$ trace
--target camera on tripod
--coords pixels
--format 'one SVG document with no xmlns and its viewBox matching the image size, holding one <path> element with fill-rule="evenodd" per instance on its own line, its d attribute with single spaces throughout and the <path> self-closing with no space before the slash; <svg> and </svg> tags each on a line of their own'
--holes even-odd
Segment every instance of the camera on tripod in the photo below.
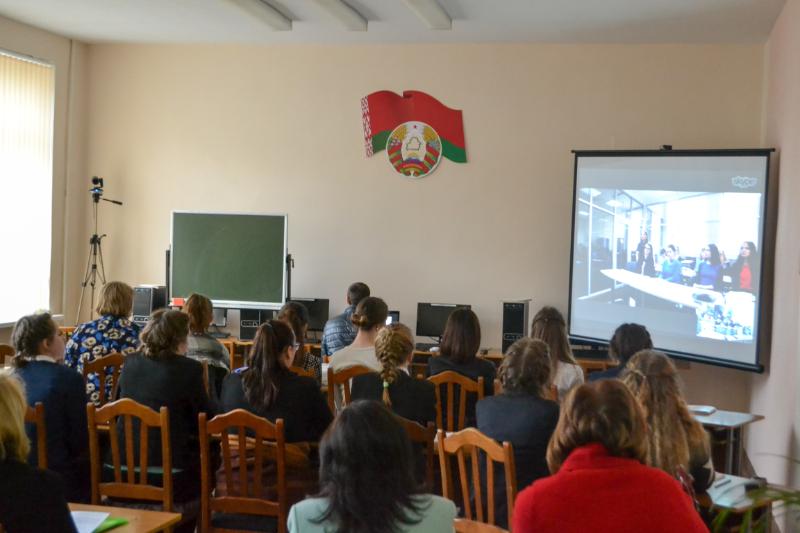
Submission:
<svg viewBox="0 0 800 533">
<path fill-rule="evenodd" d="M 104 180 L 99 177 L 96 176 L 92 177 L 92 187 L 89 191 L 91 194 L 94 202 L 99 202 L 99 201 L 103 194 Z"/>
</svg>

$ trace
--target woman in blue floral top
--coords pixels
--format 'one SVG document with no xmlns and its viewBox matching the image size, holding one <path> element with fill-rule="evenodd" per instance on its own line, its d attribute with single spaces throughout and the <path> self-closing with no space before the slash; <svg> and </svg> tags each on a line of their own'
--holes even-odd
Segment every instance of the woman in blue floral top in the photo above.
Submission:
<svg viewBox="0 0 800 533">
<path fill-rule="evenodd" d="M 140 327 L 129 319 L 131 313 L 133 300 L 133 290 L 128 284 L 114 281 L 104 285 L 97 311 L 101 316 L 96 320 L 82 324 L 76 328 L 66 346 L 65 364 L 81 373 L 84 364 L 111 353 L 116 352 L 126 355 L 138 350 Z M 100 383 L 98 374 L 89 374 L 86 386 L 87 397 L 95 404 L 100 404 Z M 105 377 L 104 393 L 107 399 L 111 399 L 111 370 Z"/>
</svg>

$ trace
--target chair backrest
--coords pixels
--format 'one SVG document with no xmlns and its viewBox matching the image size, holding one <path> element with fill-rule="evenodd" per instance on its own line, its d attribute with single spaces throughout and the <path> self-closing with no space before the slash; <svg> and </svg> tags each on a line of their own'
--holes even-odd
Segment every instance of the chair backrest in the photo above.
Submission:
<svg viewBox="0 0 800 533">
<path fill-rule="evenodd" d="M 361 365 L 357 365 L 335 372 L 332 367 L 328 367 L 328 392 L 328 402 L 332 413 L 336 413 L 336 389 L 342 390 L 342 403 L 341 408 L 343 408 L 351 402 L 351 397 L 350 380 L 358 375 L 367 374 L 374 372 L 371 368 Z"/>
<path fill-rule="evenodd" d="M 299 376 L 308 377 L 316 379 L 316 375 L 313 371 L 304 369 L 304 368 L 291 365 L 289 368 L 290 371 Z"/>
<path fill-rule="evenodd" d="M 509 533 L 508 530 L 492 525 L 465 519 L 457 519 L 454 520 L 454 531 L 457 533 Z"/>
<path fill-rule="evenodd" d="M 425 475 L 426 487 L 429 492 L 434 491 L 435 446 L 434 443 L 436 436 L 436 428 L 431 421 L 425 427 L 414 421 L 398 416 L 398 419 L 405 429 L 411 441 L 422 445 L 424 449 L 426 469 Z"/>
<path fill-rule="evenodd" d="M 59 330 L 59 334 L 63 336 L 65 340 L 69 340 L 71 337 L 73 333 L 76 328 L 73 326 L 62 326 L 58 328 Z"/>
<path fill-rule="evenodd" d="M 38 402 L 32 407 L 28 405 L 24 418 L 26 423 L 33 423 L 36 428 L 37 454 L 37 466 L 43 469 L 47 469 L 47 454 L 46 435 L 45 412 L 42 402 Z"/>
<path fill-rule="evenodd" d="M 237 409 L 207 421 L 206 413 L 199 413 L 199 429 L 201 460 L 201 532 L 219 531 L 211 525 L 211 512 L 217 512 L 241 515 L 272 516 L 277 517 L 278 533 L 286 532 L 287 513 L 286 456 L 283 419 L 277 419 L 274 424 L 243 409 Z M 213 477 L 210 440 L 214 438 L 221 441 L 222 457 L 226 486 L 226 496 L 212 496 Z M 273 457 L 277 467 L 277 500 L 268 500 L 266 492 L 262 482 L 262 473 L 266 461 L 270 461 Z M 232 449 L 238 450 L 238 477 L 234 472 Z M 251 449 L 253 460 L 249 459 Z"/>
<path fill-rule="evenodd" d="M 446 371 L 427 378 L 429 382 L 435 383 L 436 411 L 436 421 L 438 429 L 444 429 L 448 432 L 463 430 L 466 423 L 466 415 L 467 393 L 476 393 L 479 400 L 484 398 L 484 378 L 480 376 L 476 382 L 454 371 Z M 445 428 L 443 421 L 441 387 L 446 386 L 447 410 L 447 423 Z M 457 386 L 459 391 L 458 414 L 457 424 L 454 418 L 454 399 Z"/>
<path fill-rule="evenodd" d="M 117 396 L 120 371 L 124 362 L 124 355 L 113 351 L 112 353 L 83 364 L 82 372 L 85 385 L 88 381 L 89 375 L 95 373 L 99 376 L 98 380 L 100 385 L 99 396 L 99 405 L 102 406 L 110 399 L 106 397 L 105 390 L 105 384 L 107 373 L 107 369 L 111 369 L 112 382 L 111 395 L 111 399 L 115 399 Z"/>
<path fill-rule="evenodd" d="M 584 380 L 588 380 L 589 375 L 594 372 L 604 371 L 611 366 L 610 361 L 602 360 L 594 360 L 580 359 L 577 361 L 583 372 L 584 376 Z"/>
<path fill-rule="evenodd" d="M 14 357 L 16 352 L 12 345 L 4 344 L 0 344 L 0 366 L 7 364 L 6 361 L 8 358 L 8 363 Z"/>
<path fill-rule="evenodd" d="M 173 494 L 171 450 L 168 407 L 162 407 L 158 413 L 128 398 L 115 401 L 98 408 L 91 402 L 87 404 L 87 411 L 91 466 L 91 494 L 92 504 L 99 505 L 103 497 L 131 499 L 147 501 L 161 501 L 164 511 L 171 512 L 173 508 Z M 158 465 L 162 474 L 163 485 L 159 486 L 148 484 L 148 441 L 148 432 L 156 428 L 160 429 L 162 465 Z M 103 425 L 108 427 L 114 480 L 110 482 L 102 482 L 103 461 L 101 457 L 100 431 Z M 125 445 L 125 465 L 123 470 L 117 426 L 121 421 Z M 139 439 L 138 463 L 136 462 L 134 448 L 134 417 L 138 423 Z"/>
<path fill-rule="evenodd" d="M 472 427 L 446 437 L 443 430 L 438 431 L 439 454 L 442 477 L 443 496 L 452 500 L 455 494 L 452 482 L 451 463 L 448 456 L 456 455 L 463 506 L 466 519 L 495 524 L 494 462 L 502 463 L 504 468 L 508 516 L 508 524 L 512 523 L 513 507 L 517 489 L 513 448 L 510 442 L 503 442 L 502 445 Z M 486 454 L 486 489 L 487 503 L 486 508 L 488 517 L 484 518 L 483 495 L 479 465 L 479 450 Z M 470 455 L 471 473 L 467 471 L 466 455 Z M 473 491 L 468 490 L 468 482 L 471 478 L 473 485 Z"/>
<path fill-rule="evenodd" d="M 203 385 L 209 398 L 212 398 L 209 376 L 209 362 L 205 359 L 201 359 Z"/>
</svg>

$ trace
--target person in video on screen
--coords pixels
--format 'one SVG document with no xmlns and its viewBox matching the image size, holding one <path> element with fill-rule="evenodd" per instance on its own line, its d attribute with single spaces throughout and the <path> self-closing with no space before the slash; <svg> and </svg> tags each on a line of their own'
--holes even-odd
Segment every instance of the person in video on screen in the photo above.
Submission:
<svg viewBox="0 0 800 533">
<path fill-rule="evenodd" d="M 750 241 L 744 241 L 741 246 L 738 257 L 729 270 L 732 279 L 733 289 L 743 291 L 752 292 L 756 292 L 758 285 L 758 276 L 760 265 L 757 249 L 754 243 Z"/>
<path fill-rule="evenodd" d="M 681 283 L 682 279 L 682 267 L 681 263 L 678 259 L 678 255 L 677 248 L 671 244 L 665 248 L 666 258 L 661 265 L 661 278 L 674 283 Z"/>
<path fill-rule="evenodd" d="M 643 230 L 641 233 L 640 240 L 637 246 L 637 257 L 641 258 L 645 247 L 649 242 L 649 235 L 647 231 Z M 652 250 L 652 244 L 651 246 L 651 252 Z"/>
<path fill-rule="evenodd" d="M 636 269 L 636 273 L 655 278 L 656 275 L 655 264 L 652 244 L 647 243 L 642 247 L 642 251 L 637 262 Z"/>
<path fill-rule="evenodd" d="M 633 323 L 626 323 L 619 326 L 615 331 L 609 343 L 609 356 L 619 362 L 618 366 L 609 368 L 610 369 L 600 372 L 595 372 L 588 375 L 589 381 L 593 381 L 618 378 L 630 358 L 636 353 L 641 350 L 652 349 L 653 345 L 651 337 L 648 331 L 644 326 Z"/>
<path fill-rule="evenodd" d="M 322 356 L 330 356 L 339 350 L 353 343 L 357 334 L 357 327 L 352 324 L 352 316 L 358 304 L 365 298 L 370 297 L 370 289 L 365 283 L 359 282 L 355 282 L 349 286 L 346 298 L 348 306 L 343 313 L 327 321 L 324 327 L 321 348 Z"/>
<path fill-rule="evenodd" d="M 695 270 L 696 271 L 695 286 L 701 288 L 719 290 L 722 278 L 722 265 L 718 248 L 715 244 L 709 244 L 701 250 L 701 254 Z"/>
</svg>

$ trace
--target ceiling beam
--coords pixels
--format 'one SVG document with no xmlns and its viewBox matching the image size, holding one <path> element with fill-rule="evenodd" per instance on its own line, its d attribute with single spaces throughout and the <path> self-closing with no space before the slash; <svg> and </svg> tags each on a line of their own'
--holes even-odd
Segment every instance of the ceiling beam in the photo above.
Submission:
<svg viewBox="0 0 800 533">
<path fill-rule="evenodd" d="M 292 20 L 287 17 L 267 2 L 264 0 L 225 0 L 230 4 L 234 5 L 252 17 L 257 19 L 274 30 L 279 31 L 288 31 L 292 29 Z"/>
<path fill-rule="evenodd" d="M 350 31 L 367 31 L 368 25 L 367 19 L 351 6 L 346 3 L 342 0 L 314 0 L 315 3 L 326 11 L 334 18 L 342 24 L 344 28 Z"/>
<path fill-rule="evenodd" d="M 403 0 L 408 7 L 427 25 L 429 29 L 436 30 L 448 30 L 452 29 L 452 19 L 436 0 Z"/>
</svg>

